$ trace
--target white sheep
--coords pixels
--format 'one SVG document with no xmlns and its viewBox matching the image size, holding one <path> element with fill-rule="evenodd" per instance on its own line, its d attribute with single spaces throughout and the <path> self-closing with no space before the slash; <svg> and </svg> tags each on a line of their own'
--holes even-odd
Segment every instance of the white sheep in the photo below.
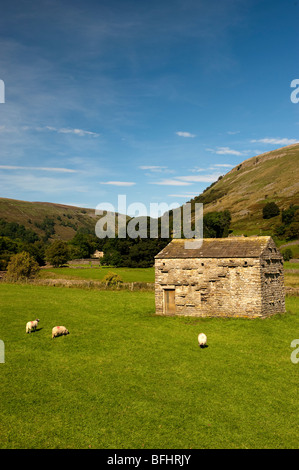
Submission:
<svg viewBox="0 0 299 470">
<path fill-rule="evenodd" d="M 62 335 L 68 335 L 69 333 L 69 331 L 65 328 L 67 327 L 61 326 L 57 326 L 52 329 L 52 340 L 55 337 Z"/>
<path fill-rule="evenodd" d="M 204 347 L 206 346 L 207 342 L 207 337 L 204 333 L 200 333 L 198 336 L 198 341 L 199 347 L 203 348 Z"/>
<path fill-rule="evenodd" d="M 41 320 L 37 319 L 36 320 L 27 322 L 26 327 L 26 333 L 31 333 L 31 331 L 35 331 L 37 327 L 38 323 Z"/>
</svg>

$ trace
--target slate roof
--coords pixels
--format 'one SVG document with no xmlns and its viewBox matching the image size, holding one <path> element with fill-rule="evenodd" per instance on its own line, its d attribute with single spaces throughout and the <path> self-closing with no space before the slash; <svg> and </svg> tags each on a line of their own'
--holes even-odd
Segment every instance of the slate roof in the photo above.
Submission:
<svg viewBox="0 0 299 470">
<path fill-rule="evenodd" d="M 270 240 L 274 243 L 270 236 L 249 237 L 245 237 L 214 238 L 207 238 L 202 240 L 202 246 L 198 248 L 188 248 L 192 247 L 192 243 L 198 243 L 198 240 L 194 239 L 174 239 L 160 252 L 155 257 L 156 259 L 171 258 L 253 258 L 259 258 L 264 250 L 267 246 Z M 186 249 L 186 241 L 188 245 Z"/>
</svg>

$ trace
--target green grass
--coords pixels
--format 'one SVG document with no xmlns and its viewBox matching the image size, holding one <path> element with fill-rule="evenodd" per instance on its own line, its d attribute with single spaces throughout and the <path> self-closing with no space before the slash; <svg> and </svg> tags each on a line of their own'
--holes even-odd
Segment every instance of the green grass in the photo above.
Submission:
<svg viewBox="0 0 299 470">
<path fill-rule="evenodd" d="M 76 279 L 97 280 L 102 280 L 105 275 L 110 271 L 117 273 L 121 277 L 124 282 L 154 282 L 154 268 L 125 268 L 103 267 L 88 267 L 77 269 L 66 267 L 60 268 L 47 268 L 41 270 L 41 277 L 45 278 L 49 278 L 53 277 L 58 278 Z"/>
<path fill-rule="evenodd" d="M 284 262 L 284 270 L 299 270 L 299 261 L 297 264 L 297 262 L 295 263 L 291 262 L 287 261 L 289 262 Z"/>
<path fill-rule="evenodd" d="M 225 319 L 200 319 L 154 316 L 154 294 L 149 292 L 107 291 L 70 289 L 40 286 L 1 284 L 0 337 L 5 342 L 5 363 L 0 365 L 0 448 L 108 448 L 154 449 L 213 448 L 298 448 L 298 385 L 299 365 L 291 362 L 291 341 L 299 336 L 299 311 L 298 298 L 287 297 L 288 313 L 263 320 Z M 69 329 L 70 335 L 51 340 L 51 327 L 61 323 Z M 26 321 L 40 317 L 38 332 L 25 335 Z M 208 348 L 200 349 L 197 344 L 197 334 L 202 331 L 208 335 Z"/>
<path fill-rule="evenodd" d="M 299 263 L 284 262 L 284 272 L 285 286 L 294 288 L 294 287 L 298 288 L 299 286 Z"/>
<path fill-rule="evenodd" d="M 49 268 L 41 270 L 41 277 L 44 278 L 79 279 L 90 280 L 102 280 L 107 272 L 112 271 L 117 273 L 122 278 L 124 282 L 154 282 L 154 268 L 124 268 L 102 267 L 87 267 L 80 269 L 76 269 L 65 267 L 60 268 Z M 285 282 L 286 286 L 295 287 L 299 286 L 299 263 L 284 262 L 285 278 Z"/>
</svg>

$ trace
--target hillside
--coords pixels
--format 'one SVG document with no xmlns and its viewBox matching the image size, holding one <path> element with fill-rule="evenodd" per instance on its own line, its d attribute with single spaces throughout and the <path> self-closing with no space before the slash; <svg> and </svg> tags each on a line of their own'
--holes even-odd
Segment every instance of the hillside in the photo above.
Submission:
<svg viewBox="0 0 299 470">
<path fill-rule="evenodd" d="M 94 232 L 96 221 L 100 217 L 95 215 L 95 209 L 87 209 L 71 206 L 42 202 L 30 202 L 4 198 L 0 198 L 0 218 L 8 222 L 16 222 L 21 225 L 24 225 L 26 229 L 31 229 L 39 235 L 44 236 L 48 226 L 51 230 L 51 225 L 54 230 L 50 238 L 67 240 L 71 240 L 79 229 L 87 229 Z"/>
<path fill-rule="evenodd" d="M 190 202 L 203 202 L 205 215 L 209 212 L 229 210 L 232 218 L 231 227 L 233 234 L 260 235 L 274 235 L 274 228 L 281 224 L 281 215 L 268 219 L 263 219 L 263 208 L 267 202 L 275 202 L 281 210 L 289 208 L 290 204 L 299 205 L 299 143 L 262 154 L 245 160 L 211 185 L 201 194 Z M 34 231 L 40 236 L 44 236 L 48 228 L 55 228 L 49 239 L 56 239 L 71 240 L 79 229 L 86 229 L 94 233 L 95 225 L 99 216 L 95 215 L 96 210 L 45 202 L 30 202 L 4 198 L 0 198 L 0 218 L 10 222 L 16 222 Z"/>
<path fill-rule="evenodd" d="M 202 202 L 204 206 L 204 214 L 214 211 L 229 210 L 232 216 L 231 227 L 234 234 L 259 235 L 273 235 L 274 228 L 281 223 L 281 215 L 268 219 L 263 219 L 262 211 L 267 202 L 274 202 L 279 206 L 280 210 L 289 208 L 290 204 L 299 205 L 299 144 L 294 144 L 250 158 L 242 162 L 225 175 L 221 177 L 200 195 L 190 202 Z"/>
</svg>

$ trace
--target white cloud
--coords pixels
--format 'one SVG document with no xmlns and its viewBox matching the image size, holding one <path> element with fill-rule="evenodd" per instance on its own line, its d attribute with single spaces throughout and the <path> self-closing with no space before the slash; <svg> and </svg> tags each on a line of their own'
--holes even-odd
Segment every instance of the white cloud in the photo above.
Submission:
<svg viewBox="0 0 299 470">
<path fill-rule="evenodd" d="M 139 166 L 139 169 L 152 171 L 155 172 L 159 172 L 167 169 L 169 167 L 165 166 L 158 166 L 148 165 L 150 166 L 142 165 L 144 166 Z"/>
<path fill-rule="evenodd" d="M 241 132 L 239 131 L 227 131 L 227 134 L 231 135 L 235 135 Z"/>
<path fill-rule="evenodd" d="M 57 128 L 50 126 L 46 126 L 43 128 L 44 127 L 39 128 L 41 127 L 36 128 L 36 130 L 44 130 L 44 129 L 52 131 L 59 133 L 66 134 L 72 134 L 80 136 L 90 136 L 97 137 L 100 135 L 97 133 L 85 130 L 74 128 Z"/>
<path fill-rule="evenodd" d="M 150 183 L 152 184 L 164 185 L 175 186 L 182 186 L 191 185 L 194 183 L 199 183 L 197 182 L 205 183 L 209 183 L 214 182 L 218 179 L 221 174 L 218 171 L 215 173 L 203 175 L 196 175 L 196 174 L 184 176 L 176 176 L 172 179 L 165 179 L 158 181 Z"/>
<path fill-rule="evenodd" d="M 215 173 L 217 174 L 203 175 L 195 175 L 183 176 L 177 177 L 180 181 L 189 182 L 213 182 L 217 180 L 219 178 L 220 174 L 221 173 Z"/>
<path fill-rule="evenodd" d="M 206 150 L 217 154 L 224 155 L 232 155 L 241 156 L 246 154 L 249 152 L 245 151 L 241 152 L 230 148 L 228 147 L 217 147 L 216 149 L 206 148 Z"/>
<path fill-rule="evenodd" d="M 40 171 L 54 172 L 67 173 L 75 173 L 78 171 L 76 170 L 64 168 L 58 168 L 52 167 L 54 168 L 48 167 L 32 167 L 20 166 L 4 165 L 0 165 L 0 169 L 5 170 L 21 170 Z"/>
<path fill-rule="evenodd" d="M 17 133 L 21 129 L 23 131 L 30 131 L 32 130 L 40 132 L 45 131 L 50 131 L 63 134 L 72 134 L 80 136 L 89 136 L 98 137 L 100 134 L 94 132 L 76 128 L 57 128 L 50 126 L 46 126 L 42 127 L 38 126 L 34 127 L 26 126 L 21 126 L 20 129 L 12 126 L 8 127 L 5 125 L 1 125 L 0 128 L 0 132 L 11 133 Z"/>
<path fill-rule="evenodd" d="M 194 168 L 189 171 L 193 172 L 197 172 L 206 171 L 206 169 L 197 167 Z"/>
<path fill-rule="evenodd" d="M 155 182 L 150 183 L 153 184 L 162 185 L 179 186 L 184 186 L 189 185 L 192 183 L 177 180 L 175 179 L 163 179 L 163 180 Z"/>
<path fill-rule="evenodd" d="M 179 131 L 175 133 L 177 134 L 176 135 L 180 136 L 181 137 L 189 138 L 193 138 L 197 136 L 188 132 Z"/>
<path fill-rule="evenodd" d="M 183 194 L 170 194 L 167 196 L 171 197 L 175 197 L 187 199 L 191 199 L 199 195 L 197 194 L 199 193 L 187 193 Z"/>
<path fill-rule="evenodd" d="M 109 181 L 107 182 L 101 182 L 101 184 L 111 185 L 120 186 L 132 186 L 136 184 L 135 182 L 119 181 Z"/>
<path fill-rule="evenodd" d="M 75 185 L 73 181 L 67 178 L 58 178 L 38 176 L 27 174 L 23 175 L 17 174 L 11 178 L 3 177 L 3 173 L 0 173 L 0 185 L 3 191 L 8 195 L 15 198 L 16 193 L 19 191 L 25 192 L 25 198 L 35 192 L 41 195 L 49 194 L 54 195 L 74 192 L 74 186 L 76 187 L 76 192 L 87 192 L 88 188 L 78 185 L 80 184 Z"/>
<path fill-rule="evenodd" d="M 209 168 L 211 169 L 215 167 L 218 168 L 224 167 L 222 168 L 233 168 L 234 166 L 230 164 L 213 164 L 212 167 Z"/>
<path fill-rule="evenodd" d="M 281 138 L 262 138 L 264 139 L 252 140 L 250 141 L 253 143 L 261 143 L 279 145 L 291 145 L 297 143 L 299 143 L 299 140 L 295 139 Z"/>
</svg>

